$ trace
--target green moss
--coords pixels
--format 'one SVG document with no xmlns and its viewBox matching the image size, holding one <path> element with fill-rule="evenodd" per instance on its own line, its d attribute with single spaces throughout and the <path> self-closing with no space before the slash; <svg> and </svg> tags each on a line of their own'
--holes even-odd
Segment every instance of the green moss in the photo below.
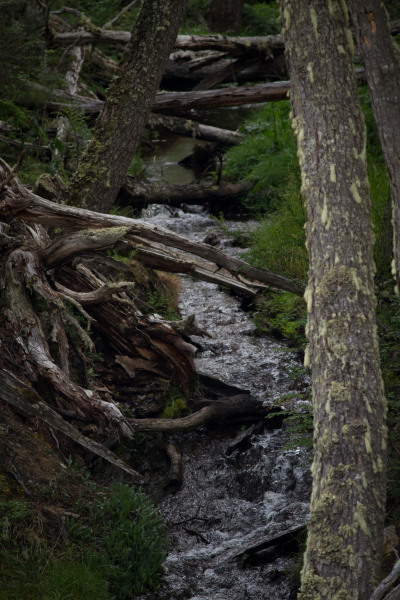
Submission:
<svg viewBox="0 0 400 600">
<path fill-rule="evenodd" d="M 184 400 L 181 396 L 172 396 L 167 400 L 167 405 L 161 414 L 159 418 L 164 418 L 171 419 L 183 417 L 187 415 L 191 412 L 189 408 L 186 404 Z"/>
</svg>

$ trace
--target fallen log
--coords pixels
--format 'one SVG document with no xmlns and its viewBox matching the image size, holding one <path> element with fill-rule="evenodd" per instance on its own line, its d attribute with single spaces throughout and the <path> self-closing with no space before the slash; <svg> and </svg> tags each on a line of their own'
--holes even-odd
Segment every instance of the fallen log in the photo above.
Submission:
<svg viewBox="0 0 400 600">
<path fill-rule="evenodd" d="M 235 420 L 252 419 L 258 419 L 267 414 L 267 409 L 263 407 L 262 403 L 249 394 L 239 394 L 239 395 L 213 400 L 202 398 L 196 400 L 196 404 L 206 404 L 201 408 L 189 416 L 173 419 L 162 419 L 158 418 L 152 419 L 128 419 L 129 424 L 135 432 L 144 431 L 149 432 L 153 431 L 171 433 L 179 433 L 192 430 L 211 422 L 214 424 L 222 424 L 231 423 Z"/>
<path fill-rule="evenodd" d="M 211 183 L 201 184 L 195 183 L 184 185 L 163 183 L 161 184 L 149 184 L 135 180 L 135 178 L 128 176 L 118 195 L 118 201 L 123 206 L 130 206 L 135 209 L 141 209 L 146 207 L 150 204 L 163 204 L 175 207 L 181 207 L 183 203 L 187 205 L 208 203 L 217 205 L 220 211 L 224 205 L 228 205 L 244 197 L 250 188 L 250 182 L 242 182 L 217 186 Z"/>
<path fill-rule="evenodd" d="M 196 139 L 216 142 L 225 146 L 231 146 L 236 145 L 245 139 L 244 134 L 229 130 L 207 125 L 191 120 L 177 117 L 173 117 L 159 114 L 151 114 L 146 127 L 152 129 L 157 129 L 166 130 L 176 134 Z"/>
<path fill-rule="evenodd" d="M 176 249 L 173 256 L 169 256 L 157 250 L 147 249 L 140 246 L 136 248 L 136 258 L 151 268 L 168 272 L 186 274 L 193 276 L 197 279 L 209 282 L 234 291 L 240 296 L 248 298 L 254 298 L 263 286 L 252 285 L 252 282 L 238 279 L 233 277 L 228 273 L 215 272 L 215 269 L 205 263 L 201 264 L 198 261 L 185 259 L 183 253 L 178 255 Z"/>
<path fill-rule="evenodd" d="M 283 100 L 287 99 L 290 88 L 290 81 L 257 84 L 252 86 L 243 86 L 202 91 L 184 92 L 166 92 L 157 94 L 155 101 L 152 108 L 153 112 L 184 113 L 189 110 L 200 110 L 259 103 Z"/>
<path fill-rule="evenodd" d="M 275 536 L 262 539 L 254 544 L 242 548 L 233 554 L 229 555 L 226 560 L 243 559 L 267 549 L 272 548 L 277 546 L 280 547 L 284 546 L 287 551 L 289 549 L 293 551 L 299 546 L 298 536 L 306 530 L 306 524 L 302 524 Z"/>
<path fill-rule="evenodd" d="M 194 92 L 165 92 L 157 94 L 152 108 L 153 112 L 186 114 L 189 110 L 201 110 L 232 106 L 238 106 L 248 104 L 262 103 L 287 99 L 290 88 L 290 81 L 282 81 L 255 85 Z M 46 102 L 46 107 L 50 110 L 61 110 L 63 106 L 74 102 L 87 114 L 91 115 L 98 114 L 104 105 L 103 101 L 79 95 L 73 96 L 61 90 L 57 90 L 48 93 L 53 99 Z"/>
<path fill-rule="evenodd" d="M 252 52 L 256 52 L 267 55 L 276 50 L 283 50 L 284 46 L 282 37 L 279 33 L 278 35 L 243 37 L 231 37 L 220 35 L 178 35 L 175 44 L 175 48 L 195 50 L 216 50 L 222 52 L 226 52 L 234 56 L 238 56 Z M 102 30 L 91 32 L 83 30 L 56 33 L 51 42 L 53 47 L 64 46 L 69 46 L 73 44 L 85 45 L 98 43 L 114 45 L 125 44 L 129 41 L 132 33 L 124 31 Z"/>
<path fill-rule="evenodd" d="M 251 63 L 246 66 L 241 62 L 247 60 L 246 56 L 234 59 L 227 58 L 225 54 L 210 51 L 210 60 L 208 64 L 205 59 L 202 64 L 196 57 L 196 53 L 190 53 L 193 57 L 189 60 L 182 61 L 178 52 L 171 55 L 162 79 L 161 88 L 167 90 L 188 89 L 194 89 L 204 80 L 215 78 L 214 85 L 218 82 L 231 82 L 237 84 L 243 84 L 274 79 L 287 79 L 287 69 L 284 55 L 274 53 L 267 57 L 258 55 Z"/>
<path fill-rule="evenodd" d="M 88 227 L 129 227 L 130 232 L 123 237 L 129 242 L 129 237 L 133 235 L 133 242 L 137 236 L 169 246 L 199 256 L 236 275 L 240 275 L 273 287 L 303 296 L 305 287 L 303 283 L 284 277 L 266 269 L 253 267 L 241 259 L 229 256 L 221 250 L 199 242 L 195 242 L 159 226 L 122 216 L 99 213 L 88 210 L 55 203 L 39 197 L 20 185 L 18 194 L 8 188 L 0 205 L 0 216 L 16 215 L 23 220 L 34 222 L 56 227 L 60 226 Z"/>
</svg>

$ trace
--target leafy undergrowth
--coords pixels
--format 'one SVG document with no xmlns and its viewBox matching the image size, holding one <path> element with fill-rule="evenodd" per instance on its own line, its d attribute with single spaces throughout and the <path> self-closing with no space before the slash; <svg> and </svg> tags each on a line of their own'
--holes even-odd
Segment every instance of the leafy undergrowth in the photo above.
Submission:
<svg viewBox="0 0 400 600">
<path fill-rule="evenodd" d="M 0 412 L 0 451 L 4 459 L 0 468 L 0 600 L 124 600 L 157 588 L 160 576 L 165 547 L 164 529 L 157 511 L 143 492 L 124 484 L 98 484 L 93 480 L 82 459 L 77 455 L 61 462 L 58 454 L 70 451 L 66 441 L 59 436 L 57 454 L 52 448 L 54 441 L 47 430 L 34 420 L 23 421 L 3 408 Z"/>
</svg>

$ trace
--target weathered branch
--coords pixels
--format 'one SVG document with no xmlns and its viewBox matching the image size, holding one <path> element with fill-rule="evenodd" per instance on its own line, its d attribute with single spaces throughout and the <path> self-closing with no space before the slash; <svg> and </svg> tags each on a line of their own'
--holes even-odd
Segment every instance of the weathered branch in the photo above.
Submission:
<svg viewBox="0 0 400 600">
<path fill-rule="evenodd" d="M 159 226 L 122 216 L 98 213 L 83 209 L 54 203 L 30 193 L 22 200 L 9 194 L 0 204 L 0 215 L 14 214 L 18 212 L 20 218 L 31 221 L 53 226 L 98 227 L 129 227 L 130 233 L 125 237 L 129 241 L 129 235 L 137 236 L 194 254 L 212 262 L 232 273 L 281 289 L 301 295 L 304 293 L 304 285 L 300 282 L 292 280 L 267 270 L 250 266 L 245 261 L 228 255 L 222 251 L 200 242 L 194 242 L 184 237 Z"/>
<path fill-rule="evenodd" d="M 9 404 L 18 412 L 24 416 L 34 417 L 38 418 L 51 427 L 61 432 L 75 442 L 94 454 L 104 459 L 116 467 L 130 474 L 138 484 L 143 482 L 143 477 L 101 444 L 83 435 L 75 428 L 67 422 L 51 408 L 47 404 L 43 402 L 41 398 L 32 388 L 9 372 L 4 370 L 0 372 L 0 398 Z"/>
<path fill-rule="evenodd" d="M 214 401 L 204 400 L 209 403 L 197 411 L 186 417 L 171 419 L 128 419 L 131 426 L 134 431 L 155 431 L 173 433 L 178 433 L 191 430 L 211 422 L 216 423 L 221 423 L 228 422 L 235 418 L 253 417 L 251 418 L 265 416 L 266 410 L 261 403 L 248 394 L 240 394 L 240 395 L 223 398 Z"/>
<path fill-rule="evenodd" d="M 400 576 L 400 560 L 397 561 L 392 570 L 387 577 L 383 580 L 381 582 L 374 591 L 369 600 L 381 600 L 392 586 L 396 582 Z M 400 588 L 396 588 L 397 592 L 400 592 Z M 390 593 L 387 597 L 389 598 Z M 394 600 L 397 596 L 392 599 Z"/>
<path fill-rule="evenodd" d="M 158 114 L 151 114 L 146 127 L 153 129 L 163 129 L 181 135 L 195 139 L 211 141 L 219 143 L 228 146 L 236 145 L 245 139 L 244 134 L 203 124 L 192 120 Z"/>
<path fill-rule="evenodd" d="M 82 305 L 95 304 L 100 303 L 112 297 L 115 293 L 135 288 L 137 286 L 132 282 L 121 282 L 115 283 L 109 282 L 97 289 L 89 292 L 77 292 L 69 289 L 56 282 L 55 283 L 56 288 L 67 298 L 71 298 Z"/>
<path fill-rule="evenodd" d="M 107 228 L 85 229 L 75 233 L 61 237 L 54 241 L 46 250 L 43 255 L 44 260 L 47 266 L 50 267 L 62 261 L 71 256 L 90 250 L 96 250 L 111 247 L 120 239 L 125 236 L 129 231 L 129 227 L 105 227 Z"/>
</svg>

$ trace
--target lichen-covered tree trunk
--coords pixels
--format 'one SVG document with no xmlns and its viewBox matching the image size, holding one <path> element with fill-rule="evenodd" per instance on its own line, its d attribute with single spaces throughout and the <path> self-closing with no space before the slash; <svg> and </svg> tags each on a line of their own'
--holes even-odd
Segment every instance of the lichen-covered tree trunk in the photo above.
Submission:
<svg viewBox="0 0 400 600">
<path fill-rule="evenodd" d="M 378 581 L 385 505 L 385 403 L 380 372 L 375 316 L 374 276 L 369 191 L 366 167 L 365 129 L 358 101 L 356 84 L 352 63 L 353 46 L 345 4 L 338 0 L 317 0 L 312 3 L 281 0 L 281 12 L 292 86 L 293 125 L 298 138 L 298 153 L 302 174 L 302 189 L 307 209 L 307 240 L 310 262 L 309 281 L 305 296 L 307 302 L 309 347 L 306 353 L 306 363 L 311 365 L 314 412 L 314 437 L 313 486 L 307 547 L 299 596 L 300 600 L 367 600 Z"/>
<path fill-rule="evenodd" d="M 158 86 L 182 20 L 187 0 L 145 0 L 137 23 L 133 29 L 131 38 L 125 50 L 118 73 L 108 89 L 107 100 L 97 120 L 91 141 L 69 186 L 67 200 L 68 204 L 85 207 L 102 212 L 108 212 L 111 207 L 122 184 L 150 112 Z"/>
<path fill-rule="evenodd" d="M 394 258 L 393 273 L 396 278 L 397 293 L 400 289 L 400 55 L 390 33 L 388 18 L 383 3 L 377 0 L 347 0 L 357 42 L 365 68 L 378 134 L 388 170 L 393 204 L 393 220 Z"/>
</svg>

